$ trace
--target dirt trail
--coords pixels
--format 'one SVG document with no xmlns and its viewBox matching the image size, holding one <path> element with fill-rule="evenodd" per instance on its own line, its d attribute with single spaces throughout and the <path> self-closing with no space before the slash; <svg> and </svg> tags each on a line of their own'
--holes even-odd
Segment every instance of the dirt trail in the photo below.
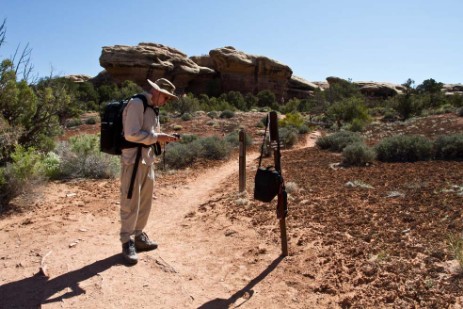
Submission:
<svg viewBox="0 0 463 309">
<path fill-rule="evenodd" d="M 233 307 L 245 303 L 247 308 L 272 308 L 291 307 L 298 308 L 297 291 L 278 279 L 285 263 L 290 263 L 292 258 L 280 259 L 280 248 L 268 240 L 262 239 L 250 223 L 250 218 L 227 218 L 221 211 L 212 211 L 235 185 L 238 190 L 238 159 L 233 159 L 216 168 L 211 168 L 200 172 L 180 171 L 178 177 L 184 180 L 174 187 L 159 186 L 153 210 L 146 230 L 159 244 L 158 250 L 139 254 L 140 261 L 136 266 L 128 267 L 123 264 L 118 241 L 119 220 L 118 215 L 118 181 L 81 181 L 49 184 L 42 194 L 42 200 L 32 213 L 14 215 L 0 220 L 0 264 L 2 269 L 0 292 L 2 296 L 1 308 L 41 306 L 45 308 L 121 308 L 216 308 Z M 255 160 L 259 154 L 247 153 L 248 170 L 255 171 Z M 246 197 L 236 194 L 236 200 L 246 201 Z M 308 136 L 306 145 L 313 145 L 313 138 Z M 39 272 L 41 265 L 50 278 Z M 236 207 L 246 207 L 244 202 Z"/>
</svg>

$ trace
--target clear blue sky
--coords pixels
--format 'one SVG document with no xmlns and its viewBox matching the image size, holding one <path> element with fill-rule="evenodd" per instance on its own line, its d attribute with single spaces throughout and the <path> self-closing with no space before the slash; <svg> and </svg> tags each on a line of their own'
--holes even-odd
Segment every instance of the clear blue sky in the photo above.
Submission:
<svg viewBox="0 0 463 309">
<path fill-rule="evenodd" d="M 6 19 L 6 42 L 0 48 L 0 59 L 10 57 L 18 46 L 23 47 L 28 43 L 32 50 L 32 63 L 37 76 L 80 74 L 95 75 L 104 69 L 98 64 L 102 46 L 123 45 L 136 45 L 140 42 L 151 42 L 163 44 L 177 49 L 190 56 L 206 54 L 212 49 L 229 46 L 250 54 L 267 56 L 291 67 L 295 75 L 310 81 L 322 81 L 329 76 L 335 76 L 356 81 L 381 81 L 401 84 L 411 77 L 418 84 L 429 77 L 444 83 L 463 83 L 463 16 L 463 0 L 457 0 L 284 0 L 177 0 L 91 0 L 68 1 L 62 0 L 0 0 L 0 21 Z"/>
</svg>

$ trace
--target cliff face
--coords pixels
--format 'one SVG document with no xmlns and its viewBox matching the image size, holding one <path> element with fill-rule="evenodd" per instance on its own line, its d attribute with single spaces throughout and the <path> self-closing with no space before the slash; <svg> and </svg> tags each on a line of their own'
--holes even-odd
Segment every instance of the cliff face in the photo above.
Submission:
<svg viewBox="0 0 463 309">
<path fill-rule="evenodd" d="M 184 53 L 176 49 L 161 44 L 151 43 L 141 43 L 136 46 L 129 46 L 119 45 L 103 47 L 99 62 L 105 70 L 91 80 L 97 84 L 107 80 L 118 82 L 130 80 L 142 86 L 146 86 L 146 79 L 155 80 L 162 77 L 169 79 L 175 84 L 179 93 L 207 94 L 216 96 L 228 91 L 238 91 L 244 94 L 251 93 L 255 95 L 263 90 L 269 90 L 274 93 L 278 101 L 285 101 L 294 97 L 302 99 L 307 98 L 312 95 L 315 90 L 324 90 L 332 84 L 343 80 L 337 77 L 327 77 L 325 82 L 310 82 L 294 75 L 290 67 L 264 56 L 259 56 L 247 54 L 230 46 L 214 49 L 207 55 L 189 57 Z M 402 85 L 380 82 L 353 82 L 365 96 L 384 98 L 402 93 L 404 89 Z M 463 93 L 463 86 L 459 84 L 444 85 L 443 91 L 448 95 L 458 93 Z M 75 77 L 80 80 L 79 76 Z"/>
<path fill-rule="evenodd" d="M 248 93 L 256 94 L 263 90 L 269 90 L 275 93 L 277 98 L 287 99 L 296 96 L 303 98 L 308 96 L 318 86 L 300 79 L 295 82 L 291 68 L 267 57 L 250 55 L 230 47 L 225 47 L 211 50 L 207 56 L 191 57 L 175 49 L 160 44 L 148 43 L 141 43 L 136 46 L 127 46 L 119 45 L 103 47 L 102 53 L 100 57 L 100 64 L 114 81 L 119 82 L 126 80 L 131 80 L 142 86 L 146 84 L 146 79 L 154 80 L 163 77 L 172 81 L 180 93 L 192 92 L 196 94 L 205 93 L 216 95 L 233 90 Z"/>
</svg>

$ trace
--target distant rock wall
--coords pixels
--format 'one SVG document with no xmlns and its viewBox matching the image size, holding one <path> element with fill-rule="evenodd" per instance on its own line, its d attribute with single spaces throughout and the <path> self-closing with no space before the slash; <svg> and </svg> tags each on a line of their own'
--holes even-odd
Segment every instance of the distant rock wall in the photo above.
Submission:
<svg viewBox="0 0 463 309">
<path fill-rule="evenodd" d="M 263 90 L 269 90 L 274 93 L 278 101 L 286 101 L 291 98 L 309 98 L 317 89 L 322 91 L 328 88 L 331 84 L 346 80 L 336 77 L 327 77 L 325 82 L 310 82 L 294 75 L 290 67 L 264 56 L 249 55 L 230 46 L 210 50 L 209 55 L 195 56 L 189 57 L 184 53 L 176 49 L 161 44 L 151 43 L 140 43 L 136 46 L 115 45 L 103 47 L 99 62 L 105 70 L 91 80 L 96 84 L 109 80 L 119 82 L 130 80 L 144 87 L 147 79 L 155 80 L 162 77 L 169 79 L 176 85 L 178 93 L 187 93 L 217 95 L 231 91 L 238 91 L 244 94 L 251 93 L 255 95 Z M 388 97 L 403 93 L 405 89 L 402 85 L 382 82 L 353 82 L 364 95 L 371 97 Z M 444 85 L 443 91 L 447 94 L 463 93 L 463 85 L 459 84 Z M 83 81 L 85 77 L 76 75 L 76 81 Z"/>
<path fill-rule="evenodd" d="M 197 94 L 204 93 L 218 95 L 224 92 L 235 91 L 256 94 L 263 90 L 270 90 L 279 98 L 286 100 L 290 97 L 297 96 L 303 98 L 309 96 L 312 91 L 319 88 L 315 84 L 293 77 L 292 71 L 288 66 L 266 57 L 250 55 L 229 46 L 212 50 L 205 56 L 196 56 L 189 58 L 183 53 L 175 49 L 160 44 L 148 43 L 141 43 L 136 46 L 129 46 L 119 45 L 103 47 L 102 53 L 100 57 L 100 64 L 114 81 L 119 82 L 126 80 L 131 80 L 142 86 L 146 86 L 146 79 L 155 79 L 163 77 L 172 81 L 180 93 L 191 92 Z"/>
</svg>

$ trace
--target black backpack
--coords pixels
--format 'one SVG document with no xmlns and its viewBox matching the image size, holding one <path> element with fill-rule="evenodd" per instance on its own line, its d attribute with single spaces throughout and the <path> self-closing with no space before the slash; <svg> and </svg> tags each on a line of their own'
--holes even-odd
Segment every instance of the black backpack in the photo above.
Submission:
<svg viewBox="0 0 463 309">
<path fill-rule="evenodd" d="M 146 97 L 140 93 L 128 99 L 108 103 L 104 108 L 101 119 L 100 144 L 100 151 L 112 155 L 121 155 L 121 149 L 128 148 L 137 147 L 141 144 L 126 141 L 123 135 L 122 115 L 124 110 L 131 98 L 138 98 L 142 100 L 144 107 L 144 112 L 149 106 Z"/>
</svg>

